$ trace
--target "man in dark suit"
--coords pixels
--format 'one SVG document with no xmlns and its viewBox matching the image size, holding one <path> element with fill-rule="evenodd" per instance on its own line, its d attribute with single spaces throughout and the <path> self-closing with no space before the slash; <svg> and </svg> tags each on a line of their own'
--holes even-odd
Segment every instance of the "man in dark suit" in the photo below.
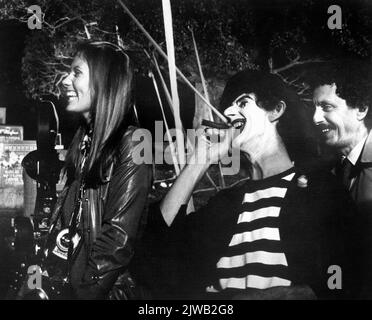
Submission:
<svg viewBox="0 0 372 320">
<path fill-rule="evenodd" d="M 334 169 L 334 173 L 338 176 L 340 181 L 349 192 L 356 207 L 356 212 L 352 220 L 352 226 L 350 230 L 349 239 L 355 259 L 362 277 L 358 296 L 362 298 L 372 298 L 372 133 L 371 129 L 372 105 L 372 65 L 361 62 L 354 63 L 334 64 L 328 66 L 327 72 L 323 72 L 319 79 L 314 84 L 313 100 L 315 107 L 313 119 L 322 141 L 327 146 L 334 150 L 338 157 L 338 162 Z"/>
</svg>

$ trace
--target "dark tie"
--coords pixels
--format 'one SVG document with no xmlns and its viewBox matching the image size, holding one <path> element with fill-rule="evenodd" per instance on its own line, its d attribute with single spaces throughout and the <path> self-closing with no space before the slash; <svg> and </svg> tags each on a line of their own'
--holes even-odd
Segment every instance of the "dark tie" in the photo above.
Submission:
<svg viewBox="0 0 372 320">
<path fill-rule="evenodd" d="M 352 174 L 354 166 L 347 157 L 342 161 L 342 163 L 338 171 L 338 175 L 342 184 L 347 190 L 350 188 L 351 180 L 353 175 Z"/>
</svg>

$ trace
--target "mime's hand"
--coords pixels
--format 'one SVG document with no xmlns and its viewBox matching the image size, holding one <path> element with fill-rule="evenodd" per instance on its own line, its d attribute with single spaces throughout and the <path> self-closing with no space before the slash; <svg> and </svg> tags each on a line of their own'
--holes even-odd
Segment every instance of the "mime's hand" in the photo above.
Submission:
<svg viewBox="0 0 372 320">
<path fill-rule="evenodd" d="M 231 148 L 231 144 L 235 134 L 236 134 L 236 129 L 232 127 L 228 129 L 216 129 L 206 128 L 205 131 L 197 136 L 197 142 L 195 150 L 193 154 L 189 163 L 192 164 L 214 164 L 216 163 L 228 154 L 229 149 Z"/>
</svg>

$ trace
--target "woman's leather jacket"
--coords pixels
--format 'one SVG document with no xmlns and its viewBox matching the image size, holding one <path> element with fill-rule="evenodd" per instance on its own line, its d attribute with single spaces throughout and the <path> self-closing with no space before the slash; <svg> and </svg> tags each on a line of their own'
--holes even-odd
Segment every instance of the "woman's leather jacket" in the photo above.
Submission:
<svg viewBox="0 0 372 320">
<path fill-rule="evenodd" d="M 104 299 L 117 293 L 110 292 L 118 278 L 122 279 L 125 273 L 125 281 L 131 281 L 128 271 L 128 266 L 133 256 L 137 233 L 146 204 L 148 195 L 151 185 L 151 166 L 144 164 L 136 164 L 132 156 L 138 154 L 139 143 L 132 140 L 132 134 L 136 128 L 131 126 L 126 131 L 118 148 L 118 154 L 117 161 L 112 164 L 108 173 L 109 182 L 98 187 L 85 190 L 83 197 L 83 242 L 81 248 L 72 258 L 70 262 L 70 277 L 72 286 L 77 297 L 83 299 Z M 61 217 L 60 221 L 56 221 L 62 229 L 71 214 L 79 187 L 79 182 L 75 181 L 64 188 L 54 211 L 54 218 Z M 62 210 L 62 215 L 57 214 Z M 128 293 L 123 293 L 127 297 Z"/>
</svg>

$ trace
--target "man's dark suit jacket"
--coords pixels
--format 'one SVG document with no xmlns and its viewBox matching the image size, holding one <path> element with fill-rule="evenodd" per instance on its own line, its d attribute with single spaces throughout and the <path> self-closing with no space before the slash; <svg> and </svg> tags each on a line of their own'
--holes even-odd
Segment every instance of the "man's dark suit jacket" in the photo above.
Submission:
<svg viewBox="0 0 372 320">
<path fill-rule="evenodd" d="M 372 299 L 372 129 L 368 136 L 360 157 L 356 165 L 358 169 L 358 173 L 354 182 L 350 190 L 350 194 L 356 205 L 356 215 L 354 219 L 355 229 L 354 237 L 355 241 L 353 244 L 355 252 L 359 257 L 356 262 L 361 265 L 359 266 L 362 277 L 361 282 L 361 289 L 359 297 L 365 299 L 365 298 Z"/>
<path fill-rule="evenodd" d="M 350 190 L 351 195 L 356 203 L 359 212 L 365 214 L 372 214 L 372 129 L 368 136 L 360 158 L 358 161 L 357 165 L 360 169 L 355 181 Z"/>
</svg>

